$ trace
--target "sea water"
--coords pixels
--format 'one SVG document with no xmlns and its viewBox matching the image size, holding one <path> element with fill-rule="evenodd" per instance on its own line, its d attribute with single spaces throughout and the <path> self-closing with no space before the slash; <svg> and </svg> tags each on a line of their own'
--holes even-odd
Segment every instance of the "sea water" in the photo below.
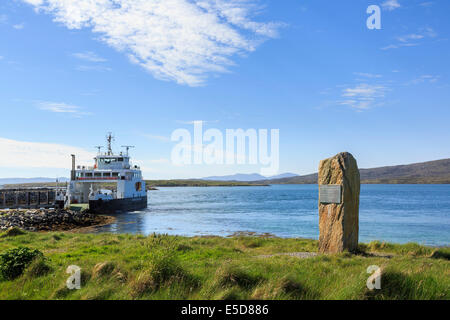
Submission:
<svg viewBox="0 0 450 320">
<path fill-rule="evenodd" d="M 190 236 L 209 235 L 227 236 L 237 232 L 269 233 L 279 237 L 297 237 L 317 239 L 319 235 L 318 222 L 318 185 L 273 185 L 266 187 L 187 187 L 165 188 L 149 192 L 149 205 L 147 210 L 118 214 L 115 223 L 97 228 L 97 232 L 131 233 L 150 234 L 155 232 L 176 235 Z M 429 245 L 446 246 L 450 245 L 450 185 L 361 185 L 360 204 L 360 222 L 359 239 L 361 243 L 376 240 L 400 243 L 415 242 Z"/>
</svg>

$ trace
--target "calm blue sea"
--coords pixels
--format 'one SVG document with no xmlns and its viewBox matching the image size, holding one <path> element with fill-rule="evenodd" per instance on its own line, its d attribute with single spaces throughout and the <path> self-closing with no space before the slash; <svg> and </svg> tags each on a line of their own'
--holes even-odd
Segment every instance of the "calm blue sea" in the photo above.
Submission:
<svg viewBox="0 0 450 320">
<path fill-rule="evenodd" d="M 98 228 L 97 232 L 134 233 L 149 234 L 154 232 L 189 236 L 202 235 L 215 235 L 226 236 L 238 231 L 250 231 L 260 233 L 270 233 L 280 237 L 298 237 L 318 239 L 318 185 L 275 185 L 268 187 L 250 187 L 164 188 L 150 193 L 148 210 L 117 215 L 116 223 Z M 399 243 L 414 242 L 430 245 L 446 246 L 450 245 L 450 185 L 362 185 L 360 200 L 360 242 L 367 242 L 377 240 Z"/>
</svg>

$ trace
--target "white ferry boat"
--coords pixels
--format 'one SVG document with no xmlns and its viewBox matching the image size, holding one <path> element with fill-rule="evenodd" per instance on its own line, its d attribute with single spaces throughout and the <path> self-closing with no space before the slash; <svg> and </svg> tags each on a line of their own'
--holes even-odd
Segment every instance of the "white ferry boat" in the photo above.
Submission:
<svg viewBox="0 0 450 320">
<path fill-rule="evenodd" d="M 72 166 L 71 177 L 67 193 L 66 202 L 66 207 L 72 204 L 88 203 L 90 212 L 105 214 L 138 210 L 147 208 L 147 193 L 145 181 L 143 179 L 141 169 L 136 165 L 132 165 L 130 161 L 129 150 L 133 146 L 123 146 L 127 150 L 117 155 L 113 153 L 111 145 L 113 138 L 110 133 L 107 137 L 108 149 L 106 153 L 101 153 L 101 147 L 98 147 L 98 155 L 94 158 L 95 162 L 94 167 L 77 166 L 75 169 L 75 155 L 72 155 Z M 110 188 L 112 184 L 114 188 Z"/>
</svg>

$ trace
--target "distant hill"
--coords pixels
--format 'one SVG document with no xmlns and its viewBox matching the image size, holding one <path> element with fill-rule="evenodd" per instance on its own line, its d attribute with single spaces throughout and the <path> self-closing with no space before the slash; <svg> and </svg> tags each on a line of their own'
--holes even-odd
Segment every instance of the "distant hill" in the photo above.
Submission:
<svg viewBox="0 0 450 320">
<path fill-rule="evenodd" d="M 405 165 L 390 166 L 368 169 L 360 169 L 361 179 L 361 183 L 368 184 L 450 184 L 450 159 L 432 161 Z M 199 186 L 203 187 L 210 186 L 243 186 L 258 185 L 263 186 L 273 184 L 317 184 L 317 173 L 300 176 L 291 173 L 287 173 L 267 178 L 261 175 L 256 174 L 239 174 L 227 176 L 223 176 L 209 177 L 201 179 L 158 180 L 147 180 L 148 186 Z M 0 179 L 0 185 L 15 185 L 36 186 L 36 184 L 55 183 L 55 178 L 12 178 L 10 179 Z M 68 178 L 59 178 L 59 182 L 67 182 Z"/>
<path fill-rule="evenodd" d="M 20 184 L 41 183 L 46 183 L 55 182 L 57 178 L 36 177 L 38 178 L 0 178 L 0 185 Z M 70 181 L 68 180 L 70 179 L 61 177 L 57 179 L 60 181 L 58 182 L 65 182 Z"/>
<path fill-rule="evenodd" d="M 262 180 L 275 179 L 289 178 L 298 176 L 297 174 L 291 173 L 284 173 L 279 175 L 267 177 L 261 175 L 256 173 L 252 174 L 238 174 L 223 176 L 214 176 L 202 178 L 201 180 L 214 181 L 242 181 L 249 182 Z"/>
<path fill-rule="evenodd" d="M 370 169 L 361 169 L 361 179 L 367 183 L 388 183 L 388 181 L 393 181 L 389 183 L 450 183 L 450 159 L 439 160 L 405 165 L 382 167 Z"/>
<path fill-rule="evenodd" d="M 251 182 L 233 181 L 214 181 L 198 179 L 180 179 L 178 180 L 146 180 L 147 186 L 154 187 L 226 187 L 249 186 L 269 186 L 268 184 L 262 183 Z"/>
<path fill-rule="evenodd" d="M 269 177 L 271 179 L 277 179 L 288 178 L 300 176 L 298 174 L 290 173 L 284 173 L 282 174 L 281 174 Z"/>
<path fill-rule="evenodd" d="M 361 183 L 368 184 L 450 184 L 450 159 L 439 160 L 405 165 L 390 166 L 368 169 L 360 169 Z M 318 176 L 316 172 L 315 174 L 278 179 L 269 179 L 258 181 L 259 183 L 280 184 L 313 184 L 317 183 Z"/>
</svg>

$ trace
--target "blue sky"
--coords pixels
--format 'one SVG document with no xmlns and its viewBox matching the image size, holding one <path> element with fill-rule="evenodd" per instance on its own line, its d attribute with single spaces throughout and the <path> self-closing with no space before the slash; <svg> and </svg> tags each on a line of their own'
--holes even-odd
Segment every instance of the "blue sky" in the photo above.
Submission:
<svg viewBox="0 0 450 320">
<path fill-rule="evenodd" d="M 108 131 L 112 131 L 116 137 L 115 149 L 124 144 L 134 144 L 133 156 L 142 166 L 146 179 L 185 178 L 259 171 L 259 165 L 195 165 L 178 167 L 171 164 L 170 155 L 175 143 L 170 140 L 171 133 L 180 127 L 193 131 L 190 121 L 203 120 L 205 129 L 280 129 L 280 172 L 310 173 L 316 171 L 320 160 L 341 151 L 352 151 L 361 168 L 410 163 L 450 157 L 450 115 L 449 22 L 450 3 L 445 0 L 366 0 L 343 1 L 307 0 L 262 1 L 182 0 L 153 1 L 105 0 L 93 5 L 87 0 L 70 2 L 59 0 L 13 0 L 0 3 L 0 178 L 67 175 L 71 153 L 78 153 L 81 162 L 88 162 Z M 382 30 L 369 30 L 366 26 L 368 5 L 381 6 Z"/>
</svg>

